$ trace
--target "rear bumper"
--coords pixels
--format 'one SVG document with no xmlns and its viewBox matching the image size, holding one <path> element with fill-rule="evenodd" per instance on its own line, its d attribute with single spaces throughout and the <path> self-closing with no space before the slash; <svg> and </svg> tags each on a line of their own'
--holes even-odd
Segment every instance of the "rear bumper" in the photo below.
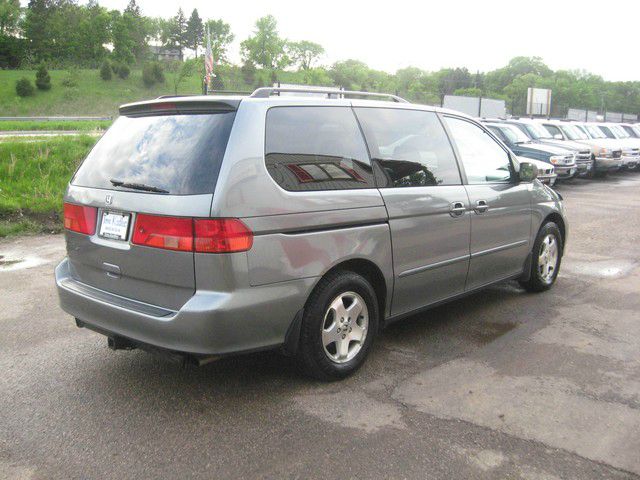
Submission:
<svg viewBox="0 0 640 480">
<path fill-rule="evenodd" d="M 68 260 L 64 259 L 56 268 L 55 273 L 58 295 L 62 309 L 96 331 L 121 336 L 137 342 L 172 351 L 200 355 L 218 355 L 276 347 L 284 343 L 287 331 L 298 311 L 303 308 L 305 301 L 317 278 L 309 278 L 256 287 L 249 287 L 231 292 L 198 291 L 177 311 L 142 303 L 93 288 L 75 280 L 70 274 Z"/>
</svg>

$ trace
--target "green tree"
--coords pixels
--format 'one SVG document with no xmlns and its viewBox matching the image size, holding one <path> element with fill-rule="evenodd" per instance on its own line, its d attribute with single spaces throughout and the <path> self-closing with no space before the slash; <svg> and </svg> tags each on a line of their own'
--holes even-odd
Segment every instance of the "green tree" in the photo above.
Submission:
<svg viewBox="0 0 640 480">
<path fill-rule="evenodd" d="M 15 86 L 17 95 L 21 97 L 33 96 L 35 94 L 35 90 L 32 84 L 28 78 L 23 77 L 17 81 Z"/>
<path fill-rule="evenodd" d="M 36 72 L 36 78 L 35 83 L 37 88 L 40 90 L 46 91 L 51 89 L 51 79 L 48 70 L 44 64 L 40 64 Z"/>
<path fill-rule="evenodd" d="M 288 45 L 288 49 L 289 55 L 293 62 L 299 66 L 302 70 L 309 70 L 312 66 L 325 52 L 323 47 L 316 43 L 309 41 L 304 40 L 296 42 L 290 42 Z"/>
<path fill-rule="evenodd" d="M 112 68 L 110 64 L 106 59 L 102 64 L 100 70 L 100 76 L 103 80 L 108 81 L 112 79 L 113 72 Z"/>
<path fill-rule="evenodd" d="M 367 82 L 369 75 L 369 67 L 364 63 L 358 60 L 348 59 L 350 60 L 341 61 L 334 63 L 329 73 L 336 85 L 347 90 L 360 90 L 366 88 Z"/>
<path fill-rule="evenodd" d="M 253 34 L 241 43 L 241 51 L 245 61 L 250 61 L 256 65 L 266 69 L 272 70 L 284 68 L 290 64 L 290 60 L 285 50 L 286 40 L 280 37 L 277 30 L 277 21 L 273 16 L 268 15 L 257 20 Z"/>
<path fill-rule="evenodd" d="M 228 48 L 235 38 L 233 33 L 231 33 L 230 25 L 222 20 L 220 19 L 215 19 L 206 21 L 206 26 L 209 30 L 211 41 L 211 46 L 214 62 L 218 64 L 228 63 L 227 53 Z M 206 44 L 206 40 L 202 42 Z"/>
<path fill-rule="evenodd" d="M 19 23 L 21 14 L 20 4 L 19 0 L 0 0 L 0 36 L 15 36 L 18 32 Z"/>
<path fill-rule="evenodd" d="M 179 51 L 180 60 L 183 60 L 183 50 L 190 47 L 189 46 L 187 35 L 187 21 L 181 8 L 179 8 L 178 12 L 171 20 L 168 25 L 168 29 L 165 42 L 165 46 L 178 49 Z"/>
<path fill-rule="evenodd" d="M 180 86 L 189 78 L 194 76 L 198 71 L 198 67 L 200 63 L 198 59 L 194 58 L 195 59 L 188 59 L 183 62 L 177 61 L 171 62 L 167 64 L 167 69 L 170 73 L 169 79 L 175 95 L 177 95 Z"/>
<path fill-rule="evenodd" d="M 197 9 L 194 9 L 191 14 L 189 20 L 187 21 L 185 34 L 186 38 L 186 44 L 187 42 L 197 58 L 198 55 L 198 47 L 203 44 L 204 32 L 204 27 L 203 22 L 198 13 Z"/>
</svg>

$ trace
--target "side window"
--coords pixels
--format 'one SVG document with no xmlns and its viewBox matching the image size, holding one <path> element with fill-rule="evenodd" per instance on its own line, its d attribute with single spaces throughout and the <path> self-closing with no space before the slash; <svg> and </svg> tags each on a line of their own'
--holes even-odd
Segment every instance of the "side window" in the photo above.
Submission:
<svg viewBox="0 0 640 480">
<path fill-rule="evenodd" d="M 553 125 L 545 124 L 544 126 L 547 130 L 552 136 L 559 135 L 561 135 L 563 139 L 564 137 L 564 136 L 559 128 Z"/>
<path fill-rule="evenodd" d="M 508 154 L 494 139 L 478 126 L 470 122 L 457 118 L 447 117 L 446 121 L 458 150 L 467 176 L 468 184 L 502 183 L 510 181 L 512 177 L 512 166 Z"/>
<path fill-rule="evenodd" d="M 371 157 L 375 167 L 376 179 L 379 187 L 403 187 L 449 185 L 461 185 L 461 180 L 455 157 L 451 145 L 443 127 L 435 113 L 415 110 L 380 108 L 356 108 L 355 111 L 363 129 Z"/>
<path fill-rule="evenodd" d="M 267 111 L 266 124 L 265 157 L 267 169 L 274 180 L 285 190 L 295 191 L 357 189 L 375 187 L 374 177 L 364 141 L 352 110 L 348 107 L 273 107 Z"/>
</svg>

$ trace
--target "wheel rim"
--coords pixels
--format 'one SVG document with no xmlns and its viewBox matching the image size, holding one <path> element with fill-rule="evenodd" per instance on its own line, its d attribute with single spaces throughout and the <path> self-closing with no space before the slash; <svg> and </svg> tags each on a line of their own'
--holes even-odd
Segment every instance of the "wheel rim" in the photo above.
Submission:
<svg viewBox="0 0 640 480">
<path fill-rule="evenodd" d="M 542 241 L 539 252 L 538 263 L 538 270 L 540 277 L 545 284 L 550 284 L 554 279 L 557 270 L 557 266 L 559 255 L 558 242 L 556 236 L 553 234 L 547 234 Z"/>
<path fill-rule="evenodd" d="M 344 292 L 336 297 L 330 304 L 325 314 L 322 326 L 322 342 L 325 354 L 333 363 L 345 363 L 357 356 L 364 344 L 367 334 L 369 319 L 367 306 L 363 298 L 355 292 Z"/>
</svg>

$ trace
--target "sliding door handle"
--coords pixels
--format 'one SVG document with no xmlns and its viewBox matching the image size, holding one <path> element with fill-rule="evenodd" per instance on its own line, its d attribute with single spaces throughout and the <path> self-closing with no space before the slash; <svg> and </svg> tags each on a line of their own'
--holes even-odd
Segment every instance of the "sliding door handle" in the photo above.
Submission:
<svg viewBox="0 0 640 480">
<path fill-rule="evenodd" d="M 465 213 L 466 209 L 466 208 L 463 202 L 452 202 L 450 206 L 450 215 L 455 218 L 461 216 Z"/>
<path fill-rule="evenodd" d="M 474 210 L 476 214 L 480 214 L 484 213 L 489 210 L 489 206 L 485 200 L 478 200 L 474 209 Z"/>
</svg>

